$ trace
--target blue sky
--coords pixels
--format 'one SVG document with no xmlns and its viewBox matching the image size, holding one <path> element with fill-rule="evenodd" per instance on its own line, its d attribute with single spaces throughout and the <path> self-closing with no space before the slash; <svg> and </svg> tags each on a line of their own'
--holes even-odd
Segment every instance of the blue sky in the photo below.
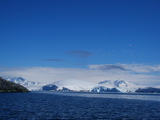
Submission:
<svg viewBox="0 0 160 120">
<path fill-rule="evenodd" d="M 160 1 L 156 0 L 83 0 L 33 0 L 8 0 L 6 1 L 0 1 L 0 12 L 1 16 L 0 23 L 0 55 L 1 53 L 0 67 L 73 67 L 84 67 L 90 64 L 109 64 L 124 63 L 131 64 L 135 63 L 148 64 L 159 64 L 160 58 L 160 49 L 159 45 L 160 41 Z"/>
<path fill-rule="evenodd" d="M 160 37 L 160 0 L 22 0 L 0 0 L 0 50 L 0 75 L 11 74 L 19 75 L 27 77 L 32 80 L 38 81 L 44 76 L 51 80 L 55 79 L 81 79 L 90 80 L 121 79 L 129 80 L 129 81 L 155 85 L 160 85 Z M 36 75 L 41 77 L 35 77 Z"/>
</svg>

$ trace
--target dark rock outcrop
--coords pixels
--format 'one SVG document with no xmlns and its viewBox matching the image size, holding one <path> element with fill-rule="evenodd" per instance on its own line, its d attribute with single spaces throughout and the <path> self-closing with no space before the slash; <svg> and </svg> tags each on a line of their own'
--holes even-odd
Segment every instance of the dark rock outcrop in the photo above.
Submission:
<svg viewBox="0 0 160 120">
<path fill-rule="evenodd" d="M 8 81 L 0 77 L 0 94 L 2 92 L 6 92 L 4 93 L 9 92 L 29 92 L 29 90 L 21 85 L 17 84 L 13 82 Z"/>
</svg>

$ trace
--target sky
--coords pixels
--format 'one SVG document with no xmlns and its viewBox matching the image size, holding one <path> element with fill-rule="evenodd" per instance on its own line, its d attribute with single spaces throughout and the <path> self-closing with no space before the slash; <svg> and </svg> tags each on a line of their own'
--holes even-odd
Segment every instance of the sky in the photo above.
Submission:
<svg viewBox="0 0 160 120">
<path fill-rule="evenodd" d="M 1 0 L 0 3 L 0 57 L 0 75 L 5 74 L 13 74 L 17 69 L 22 72 L 35 70 L 39 71 L 40 68 L 43 72 L 47 69 L 54 71 L 57 70 L 63 71 L 60 76 L 53 79 L 62 79 L 61 77 L 72 79 L 72 74 L 77 71 L 80 76 L 75 77 L 75 79 L 90 79 L 94 75 L 97 80 L 110 79 L 123 79 L 134 81 L 134 80 L 127 76 L 143 76 L 134 78 L 136 82 L 142 80 L 138 83 L 145 83 L 149 81 L 147 84 L 160 85 L 160 46 L 159 48 L 160 40 L 160 0 L 33 0 Z M 86 75 L 82 70 L 91 72 L 89 73 L 87 78 L 81 77 Z M 100 75 L 95 76 L 95 71 L 101 72 Z M 103 78 L 100 77 L 101 73 L 105 74 Z M 67 75 L 66 70 L 71 71 Z M 55 76 L 53 72 L 51 79 Z"/>
</svg>

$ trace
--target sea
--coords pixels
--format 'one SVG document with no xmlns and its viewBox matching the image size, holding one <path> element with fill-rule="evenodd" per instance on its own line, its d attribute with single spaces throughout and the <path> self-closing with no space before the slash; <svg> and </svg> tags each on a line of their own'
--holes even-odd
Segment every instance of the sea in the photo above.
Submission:
<svg viewBox="0 0 160 120">
<path fill-rule="evenodd" d="M 154 93 L 149 94 L 135 93 L 103 93 L 81 92 L 64 92 L 44 91 L 39 92 L 21 93 L 0 93 L 0 120 L 160 120 L 160 94 Z"/>
</svg>

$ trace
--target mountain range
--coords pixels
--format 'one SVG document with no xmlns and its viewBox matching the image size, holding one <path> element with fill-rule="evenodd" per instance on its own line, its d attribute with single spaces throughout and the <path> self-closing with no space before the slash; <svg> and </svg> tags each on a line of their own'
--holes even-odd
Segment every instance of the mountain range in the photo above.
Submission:
<svg viewBox="0 0 160 120">
<path fill-rule="evenodd" d="M 110 80 L 100 81 L 99 83 L 93 82 L 84 81 L 80 80 L 76 80 L 72 79 L 68 80 L 62 80 L 54 82 L 50 84 L 46 84 L 42 82 L 37 82 L 29 81 L 21 77 L 17 77 L 6 76 L 2 77 L 6 79 L 6 80 L 14 82 L 18 84 L 22 85 L 27 88 L 31 91 L 34 90 L 51 91 L 76 91 L 99 92 L 159 92 L 160 90 L 159 88 L 157 88 L 149 87 L 133 83 L 125 81 L 126 80 Z"/>
<path fill-rule="evenodd" d="M 144 88 L 144 86 L 132 83 L 122 80 L 108 80 L 102 81 L 98 83 L 89 82 L 77 80 L 66 80 L 62 81 L 58 81 L 51 84 L 46 85 L 42 87 L 42 90 L 53 90 L 57 91 L 62 90 L 63 92 L 63 90 L 80 91 L 98 92 L 134 92 L 140 88 Z"/>
</svg>

